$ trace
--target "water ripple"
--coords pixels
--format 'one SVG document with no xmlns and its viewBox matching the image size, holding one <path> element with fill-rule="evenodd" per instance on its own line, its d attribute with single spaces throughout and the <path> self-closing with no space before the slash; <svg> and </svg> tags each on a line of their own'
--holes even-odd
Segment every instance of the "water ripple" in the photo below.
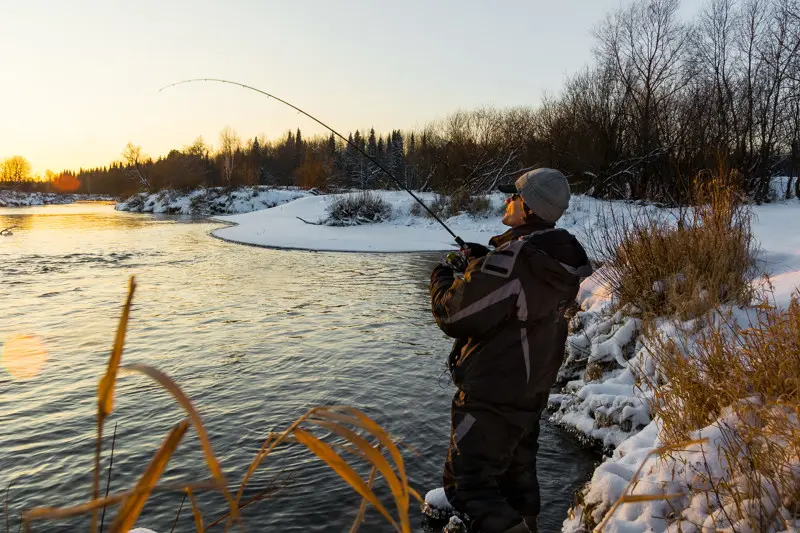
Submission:
<svg viewBox="0 0 800 533">
<path fill-rule="evenodd" d="M 433 324 L 428 306 L 427 279 L 440 254 L 320 254 L 241 247 L 207 237 L 211 223 L 186 224 L 114 212 L 108 207 L 82 206 L 83 211 L 61 206 L 49 216 L 0 210 L 0 227 L 11 217 L 20 228 L 0 252 L 0 342 L 13 333 L 36 334 L 48 350 L 49 362 L 38 378 L 22 383 L 0 371 L 0 485 L 10 489 L 11 516 L 35 505 L 80 503 L 89 494 L 95 433 L 94 394 L 110 350 L 129 274 L 137 274 L 138 284 L 126 346 L 125 361 L 155 365 L 179 383 L 201 413 L 219 458 L 232 480 L 240 479 L 268 432 L 283 429 L 312 405 L 349 404 L 359 407 L 422 455 L 406 457 L 410 480 L 421 492 L 438 485 L 448 439 L 451 386 L 440 386 L 440 374 L 451 343 Z M 291 483 L 271 500 L 249 507 L 244 515 L 255 531 L 339 531 L 350 527 L 360 499 L 308 451 L 288 446 L 269 458 L 247 492 L 253 495 L 286 470 L 294 473 Z M 109 449 L 112 430 L 117 425 L 112 490 L 132 485 L 169 429 L 186 415 L 170 396 L 142 375 L 124 375 L 119 382 L 114 413 L 106 425 L 105 448 Z M 594 460 L 552 428 L 544 428 L 539 475 L 547 492 L 542 528 L 554 531 L 565 515 L 571 489 L 579 485 Z M 190 431 L 164 476 L 166 481 L 208 478 L 196 434 Z M 139 525 L 168 532 L 182 498 L 179 492 L 154 495 Z M 87 530 L 86 518 L 37 525 L 35 531 Z M 200 494 L 200 502 L 210 519 L 225 507 L 218 495 Z M 363 532 L 386 530 L 377 514 L 370 511 Z M 182 513 L 177 530 L 193 530 L 191 513 Z"/>
</svg>

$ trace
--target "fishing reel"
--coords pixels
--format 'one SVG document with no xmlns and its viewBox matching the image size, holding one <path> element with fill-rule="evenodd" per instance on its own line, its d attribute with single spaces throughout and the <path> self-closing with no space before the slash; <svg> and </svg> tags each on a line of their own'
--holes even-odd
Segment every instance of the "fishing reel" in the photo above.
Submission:
<svg viewBox="0 0 800 533">
<path fill-rule="evenodd" d="M 452 251 L 447 253 L 444 260 L 445 264 L 451 268 L 455 271 L 459 273 L 464 273 L 466 270 L 469 262 L 465 254 L 461 251 Z"/>
</svg>

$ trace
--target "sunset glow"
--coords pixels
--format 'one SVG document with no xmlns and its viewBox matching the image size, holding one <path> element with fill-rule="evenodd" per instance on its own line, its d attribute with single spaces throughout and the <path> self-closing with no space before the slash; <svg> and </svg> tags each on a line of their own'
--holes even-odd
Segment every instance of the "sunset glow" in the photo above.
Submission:
<svg viewBox="0 0 800 533">
<path fill-rule="evenodd" d="M 244 140 L 261 134 L 273 139 L 300 127 L 307 137 L 324 132 L 320 126 L 275 102 L 230 86 L 195 85 L 159 92 L 159 88 L 179 80 L 196 77 L 222 77 L 249 84 L 285 98 L 345 132 L 374 127 L 377 132 L 417 128 L 460 109 L 538 105 L 544 94 L 559 91 L 566 76 L 592 61 L 592 27 L 620 3 L 616 0 L 510 1 L 499 7 L 489 2 L 433 2 L 413 1 L 391 4 L 360 2 L 257 2 L 250 0 L 157 2 L 148 0 L 132 3 L 77 1 L 69 2 L 15 2 L 2 7 L 3 30 L 0 34 L 0 62 L 3 66 L 3 96 L 0 100 L 0 160 L 18 154 L 30 161 L 34 175 L 103 166 L 119 160 L 127 142 L 140 145 L 147 156 L 158 157 L 191 144 L 199 135 L 216 147 L 221 129 L 231 126 Z M 686 1 L 687 13 L 700 1 Z"/>
</svg>

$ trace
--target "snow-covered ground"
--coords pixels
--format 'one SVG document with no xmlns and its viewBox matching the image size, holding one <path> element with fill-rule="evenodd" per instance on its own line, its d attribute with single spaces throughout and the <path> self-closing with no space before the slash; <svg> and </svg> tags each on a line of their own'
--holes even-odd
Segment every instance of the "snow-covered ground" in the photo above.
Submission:
<svg viewBox="0 0 800 533">
<path fill-rule="evenodd" d="M 102 200 L 111 201 L 111 197 L 100 195 L 57 194 L 49 193 L 30 193 L 7 190 L 0 190 L 0 207 L 20 207 L 37 206 L 55 204 L 67 204 L 79 201 L 98 201 Z"/>
<path fill-rule="evenodd" d="M 565 384 L 564 393 L 550 396 L 551 420 L 614 451 L 596 470 L 580 498 L 583 503 L 572 510 L 572 516 L 565 521 L 563 531 L 570 533 L 582 531 L 583 513 L 589 513 L 597 524 L 632 481 L 635 495 L 678 494 L 674 499 L 622 504 L 602 530 L 610 532 L 717 532 L 724 514 L 733 515 L 726 503 L 690 495 L 690 487 L 709 477 L 716 482 L 729 481 L 724 460 L 719 452 L 721 424 L 734 425 L 728 414 L 694 434 L 692 438 L 707 438 L 707 443 L 692 445 L 668 457 L 650 456 L 664 443 L 659 439 L 658 421 L 651 420 L 648 404 L 649 391 L 637 388 L 633 368 L 652 370 L 652 363 L 638 330 L 638 320 L 610 311 L 612 297 L 594 275 L 583 282 L 578 299 L 581 307 L 572 324 L 574 333 L 568 338 L 566 362 L 559 375 Z M 763 269 L 770 275 L 775 303 L 783 308 L 800 286 L 800 202 L 793 200 L 753 207 L 753 233 L 760 246 Z M 795 531 L 800 522 L 778 506 L 775 524 L 764 531 Z M 658 326 L 658 334 L 673 337 L 689 326 L 664 319 Z M 741 328 L 755 323 L 755 309 L 738 309 L 733 312 Z M 752 531 L 744 524 L 739 524 L 735 531 Z M 645 462 L 641 476 L 634 480 L 635 472 Z M 800 466 L 798 462 L 798 480 L 800 484 Z"/>
<path fill-rule="evenodd" d="M 125 211 L 210 216 L 210 215 L 246 213 L 271 208 L 311 194 L 296 188 L 278 189 L 260 186 L 253 186 L 231 190 L 219 187 L 195 189 L 189 193 L 168 189 L 153 193 L 139 193 L 117 204 L 116 209 Z"/>
<path fill-rule="evenodd" d="M 308 196 L 272 209 L 239 215 L 214 217 L 215 219 L 237 225 L 216 230 L 213 235 L 230 241 L 269 247 L 328 251 L 385 252 L 438 251 L 452 249 L 455 245 L 453 238 L 432 218 L 416 214 L 415 201 L 404 191 L 376 191 L 377 195 L 391 205 L 392 212 L 390 220 L 381 223 L 342 227 L 308 224 L 325 220 L 328 204 L 340 195 Z M 491 208 L 486 216 L 474 217 L 464 213 L 444 220 L 455 233 L 467 242 L 486 243 L 491 236 L 501 233 L 507 229 L 500 222 L 500 212 L 506 195 L 494 194 L 489 197 Z M 573 230 L 583 229 L 589 222 L 590 207 L 594 200 L 587 197 L 575 196 L 569 209 L 558 225 Z M 436 200 L 434 193 L 416 193 L 428 206 Z"/>
</svg>

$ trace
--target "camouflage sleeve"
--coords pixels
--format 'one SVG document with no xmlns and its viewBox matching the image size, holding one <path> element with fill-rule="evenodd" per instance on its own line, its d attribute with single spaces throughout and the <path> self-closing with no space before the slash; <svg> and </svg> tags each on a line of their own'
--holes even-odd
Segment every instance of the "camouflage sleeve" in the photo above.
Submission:
<svg viewBox="0 0 800 533">
<path fill-rule="evenodd" d="M 440 329 L 450 337 L 476 337 L 480 336 L 516 314 L 519 315 L 519 306 L 525 307 L 525 301 L 520 282 L 513 274 L 513 267 L 518 249 L 511 258 L 504 253 L 505 248 L 488 255 L 471 261 L 462 279 L 456 278 L 452 270 L 445 266 L 438 266 L 432 273 L 430 289 L 433 314 Z"/>
</svg>

